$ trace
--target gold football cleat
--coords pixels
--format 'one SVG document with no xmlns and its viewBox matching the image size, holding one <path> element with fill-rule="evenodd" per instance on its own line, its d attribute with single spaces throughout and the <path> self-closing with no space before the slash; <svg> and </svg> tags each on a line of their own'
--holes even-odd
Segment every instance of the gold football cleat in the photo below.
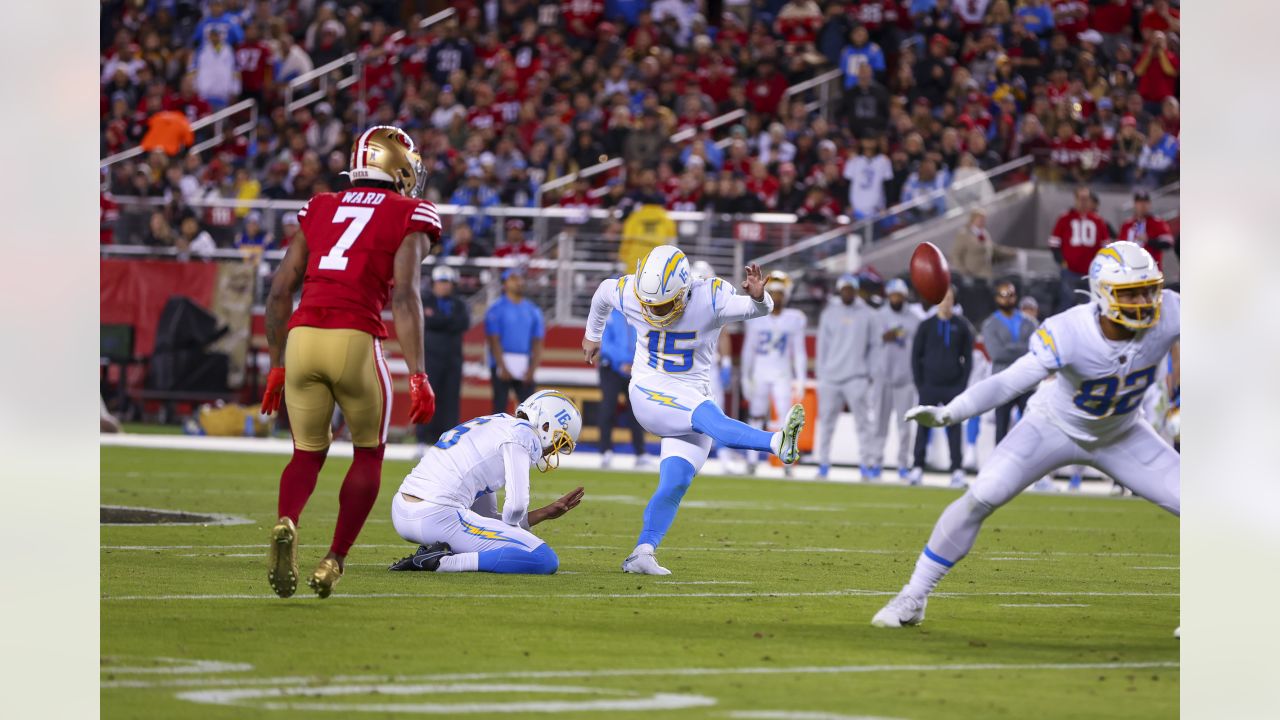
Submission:
<svg viewBox="0 0 1280 720">
<path fill-rule="evenodd" d="M 333 589 L 341 578 L 343 574 L 336 560 L 325 558 L 318 565 L 308 580 L 308 584 L 321 599 L 326 598 L 331 594 Z"/>
<path fill-rule="evenodd" d="M 291 597 L 297 589 L 299 573 L 296 560 L 297 542 L 297 530 L 292 520 L 283 516 L 272 529 L 268 560 L 268 577 L 270 585 L 277 595 L 283 598 Z"/>
</svg>

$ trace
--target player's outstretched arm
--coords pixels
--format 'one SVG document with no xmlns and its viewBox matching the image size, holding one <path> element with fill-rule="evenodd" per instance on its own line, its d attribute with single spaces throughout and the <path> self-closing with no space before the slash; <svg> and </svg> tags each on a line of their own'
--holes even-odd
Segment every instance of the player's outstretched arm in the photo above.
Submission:
<svg viewBox="0 0 1280 720">
<path fill-rule="evenodd" d="M 394 260 L 394 273 L 395 285 L 392 297 L 392 309 L 397 335 L 410 375 L 410 392 L 411 398 L 410 421 L 421 424 L 429 421 L 434 412 L 435 402 L 434 393 L 425 374 L 423 351 L 424 318 L 420 287 L 422 257 L 429 245 L 428 236 L 423 233 L 411 233 L 404 238 Z"/>
<path fill-rule="evenodd" d="M 579 487 L 555 501 L 541 508 L 531 511 L 528 516 L 528 522 L 531 527 L 545 520 L 555 519 L 560 517 L 574 508 L 581 502 L 584 494 L 584 487 Z"/>
<path fill-rule="evenodd" d="M 595 365 L 598 358 L 601 341 L 609 316 L 615 308 L 615 303 L 618 291 L 619 281 L 615 279 L 608 279 L 601 282 L 593 296 L 582 344 L 585 362 L 589 365 Z"/>
<path fill-rule="evenodd" d="M 1007 369 L 975 384 L 945 406 L 917 406 L 906 412 L 905 419 L 913 420 L 926 427 L 939 427 L 955 424 L 993 409 L 1010 401 L 1033 389 L 1048 376 L 1050 371 L 1032 354 L 1028 353 L 1017 360 Z"/>
<path fill-rule="evenodd" d="M 716 294 L 717 320 L 720 326 L 767 315 L 772 312 L 774 305 L 772 298 L 764 290 L 763 274 L 758 264 L 753 264 L 746 267 L 746 275 L 742 287 L 745 295 L 733 294 L 729 289 L 713 282 L 712 292 Z"/>
</svg>

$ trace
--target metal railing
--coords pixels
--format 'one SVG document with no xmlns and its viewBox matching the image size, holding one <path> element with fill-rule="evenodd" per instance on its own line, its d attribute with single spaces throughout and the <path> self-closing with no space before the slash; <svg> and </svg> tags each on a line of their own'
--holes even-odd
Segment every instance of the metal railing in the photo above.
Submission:
<svg viewBox="0 0 1280 720">
<path fill-rule="evenodd" d="M 288 114 L 315 103 L 327 96 L 332 75 L 352 65 L 350 75 L 332 82 L 337 90 L 342 90 L 361 82 L 359 107 L 359 126 L 365 125 L 365 101 L 363 82 L 363 63 L 359 54 L 352 52 L 296 77 L 289 82 L 285 89 L 285 108 Z M 448 8 L 420 20 L 419 27 L 425 29 L 454 16 L 456 12 L 455 8 Z M 318 88 L 314 91 L 301 97 L 295 97 L 302 88 L 317 80 Z M 404 35 L 404 31 L 396 31 L 389 39 L 395 39 Z"/>
<path fill-rule="evenodd" d="M 253 99 L 246 99 L 198 119 L 190 124 L 193 132 L 198 132 L 208 127 L 213 126 L 212 137 L 196 143 L 188 151 L 199 154 L 224 142 L 226 138 L 225 124 L 233 117 L 247 111 L 250 117 L 247 121 L 234 126 L 230 130 L 230 136 L 234 137 L 256 131 L 258 119 L 258 110 L 257 101 Z M 133 148 L 100 159 L 100 168 L 108 168 L 120 162 L 144 154 L 144 148 L 140 145 Z"/>
<path fill-rule="evenodd" d="M 843 76 L 843 72 L 839 69 L 833 69 L 818 75 L 811 79 L 789 87 L 784 93 L 784 100 L 816 88 L 818 97 L 806 104 L 805 108 L 807 113 L 821 112 L 828 121 L 832 120 L 830 109 L 836 96 L 833 92 L 838 86 Z"/>
</svg>

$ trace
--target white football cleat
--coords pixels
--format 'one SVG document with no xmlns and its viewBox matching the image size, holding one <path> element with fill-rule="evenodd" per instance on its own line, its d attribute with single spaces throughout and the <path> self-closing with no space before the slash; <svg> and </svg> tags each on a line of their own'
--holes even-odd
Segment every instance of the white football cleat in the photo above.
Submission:
<svg viewBox="0 0 1280 720">
<path fill-rule="evenodd" d="M 1174 637 L 1180 639 L 1180 627 L 1176 628 L 1173 634 Z"/>
<path fill-rule="evenodd" d="M 905 589 L 886 604 L 872 619 L 872 625 L 876 627 L 895 628 L 905 625 L 917 625 L 924 621 L 927 597 L 918 597 L 908 594 Z"/>
<path fill-rule="evenodd" d="M 805 414 L 804 407 L 797 403 L 790 408 L 785 419 L 783 427 L 779 435 L 779 447 L 774 451 L 784 465 L 791 465 L 797 462 L 801 456 L 798 447 L 798 437 L 805 424 Z"/>
<path fill-rule="evenodd" d="M 671 575 L 670 571 L 657 563 L 654 551 L 638 548 L 622 562 L 621 568 L 625 573 L 629 573 L 662 576 Z"/>
</svg>

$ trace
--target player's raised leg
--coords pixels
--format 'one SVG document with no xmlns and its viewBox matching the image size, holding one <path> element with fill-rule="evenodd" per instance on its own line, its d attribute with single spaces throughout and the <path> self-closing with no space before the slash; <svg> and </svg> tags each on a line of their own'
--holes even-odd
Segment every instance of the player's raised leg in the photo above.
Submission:
<svg viewBox="0 0 1280 720">
<path fill-rule="evenodd" d="M 681 500 L 690 487 L 694 477 L 705 462 L 712 444 L 711 436 L 699 433 L 690 433 L 679 437 L 667 437 L 662 439 L 659 472 L 659 483 L 644 512 L 642 529 L 635 549 L 622 563 L 623 572 L 653 575 L 667 575 L 671 572 L 657 563 L 655 553 L 675 519 Z"/>
<path fill-rule="evenodd" d="M 1083 456 L 1083 451 L 1073 441 L 1038 414 L 1032 414 L 1016 426 L 996 449 L 970 488 L 942 512 L 918 560 L 910 579 L 901 592 L 873 617 L 872 624 L 878 627 L 897 627 L 923 622 L 927 597 L 951 568 L 969 553 L 986 518 L 1047 472 L 1057 467 L 1077 461 Z"/>
</svg>

